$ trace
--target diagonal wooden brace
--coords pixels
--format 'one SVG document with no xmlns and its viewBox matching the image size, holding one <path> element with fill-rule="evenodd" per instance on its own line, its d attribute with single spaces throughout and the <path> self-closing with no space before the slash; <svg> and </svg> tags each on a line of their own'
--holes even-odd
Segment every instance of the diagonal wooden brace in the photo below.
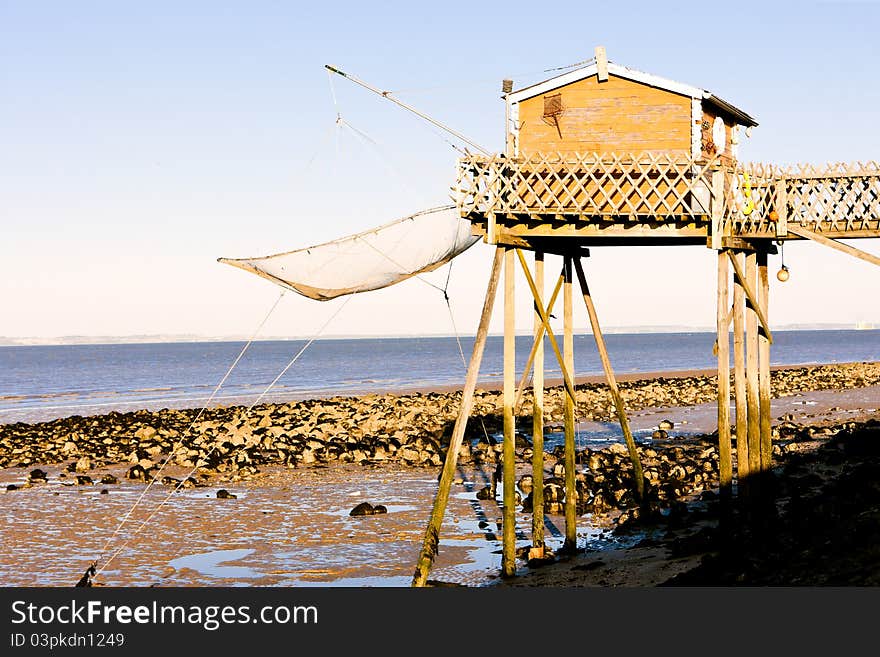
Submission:
<svg viewBox="0 0 880 657">
<path fill-rule="evenodd" d="M 535 308 L 540 317 L 546 333 L 550 341 L 563 375 L 564 385 L 569 396 L 576 404 L 576 398 L 573 381 L 566 366 L 554 334 L 550 326 L 547 312 L 540 300 L 540 296 L 531 274 L 527 263 L 520 249 L 516 249 L 516 252 L 533 296 L 535 303 Z"/>
<path fill-rule="evenodd" d="M 626 443 L 631 461 L 633 465 L 637 493 L 640 500 L 644 500 L 644 483 L 643 472 L 634 439 L 631 432 L 623 400 L 618 388 L 599 323 L 598 318 L 587 283 L 580 258 L 572 258 L 590 320 L 593 333 L 599 352 L 606 378 L 614 403 L 616 412 Z"/>
<path fill-rule="evenodd" d="M 880 265 L 880 257 L 871 254 L 804 228 L 796 224 L 792 223 L 787 226 L 788 232 L 816 242 L 860 259 L 875 265 Z"/>
<path fill-rule="evenodd" d="M 527 381 L 533 367 L 538 347 L 543 339 L 545 331 L 543 322 L 536 332 L 532 347 L 529 355 L 517 390 L 514 407 L 515 409 L 519 408 Z M 552 311 L 563 283 L 564 279 L 563 274 L 560 274 L 557 284 L 549 301 L 546 310 L 549 316 Z"/>
</svg>

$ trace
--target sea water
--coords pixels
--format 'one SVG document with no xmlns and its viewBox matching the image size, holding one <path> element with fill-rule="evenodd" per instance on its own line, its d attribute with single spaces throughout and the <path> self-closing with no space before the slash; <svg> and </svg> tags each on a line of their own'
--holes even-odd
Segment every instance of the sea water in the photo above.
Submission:
<svg viewBox="0 0 880 657">
<path fill-rule="evenodd" d="M 244 346 L 244 342 L 194 342 L 0 347 L 0 423 L 41 421 L 60 417 L 140 409 L 189 408 L 217 405 L 376 393 L 463 384 L 474 337 L 461 339 L 461 351 L 455 337 L 408 337 L 398 338 L 325 339 L 314 342 L 270 389 L 270 385 L 306 344 L 300 340 L 259 341 L 252 343 L 220 389 L 218 385 Z M 713 354 L 714 334 L 705 332 L 683 333 L 616 333 L 605 335 L 611 361 L 618 374 L 715 368 L 717 359 Z M 880 360 L 880 330 L 805 330 L 775 331 L 771 354 L 773 366 Z M 502 336 L 489 336 L 480 372 L 480 387 L 499 389 L 502 377 Z M 602 374 L 602 366 L 591 334 L 575 336 L 575 370 L 577 376 Z M 531 346 L 530 336 L 516 337 L 517 367 L 521 372 Z M 547 343 L 547 379 L 561 376 Z"/>
</svg>

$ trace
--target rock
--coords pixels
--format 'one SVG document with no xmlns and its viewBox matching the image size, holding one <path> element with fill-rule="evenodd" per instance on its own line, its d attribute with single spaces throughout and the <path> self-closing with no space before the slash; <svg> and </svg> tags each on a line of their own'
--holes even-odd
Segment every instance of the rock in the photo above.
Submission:
<svg viewBox="0 0 880 657">
<path fill-rule="evenodd" d="M 491 486 L 486 486 L 477 491 L 476 498 L 480 500 L 487 500 L 495 498 L 495 493 Z"/>
<path fill-rule="evenodd" d="M 221 499 L 237 499 L 237 495 L 234 494 L 225 489 L 219 489 L 216 493 L 216 498 Z"/>
<path fill-rule="evenodd" d="M 660 429 L 653 431 L 651 438 L 655 440 L 664 440 L 668 438 L 668 434 L 666 430 Z"/>
<path fill-rule="evenodd" d="M 126 478 L 133 480 L 145 481 L 147 478 L 147 473 L 143 466 L 136 464 L 127 470 Z"/>
<path fill-rule="evenodd" d="M 5 487 L 7 491 L 13 491 L 18 490 L 21 488 L 20 487 L 14 484 L 9 484 Z"/>
<path fill-rule="evenodd" d="M 48 476 L 46 472 L 40 469 L 33 469 L 29 474 L 29 480 L 32 482 L 45 482 L 48 480 Z"/>
<path fill-rule="evenodd" d="M 620 455 L 628 455 L 628 450 L 625 444 L 621 443 L 614 443 L 607 447 L 605 451 L 611 454 Z"/>
<path fill-rule="evenodd" d="M 383 505 L 379 504 L 373 507 L 373 514 L 383 514 L 387 513 L 387 507 Z"/>
<path fill-rule="evenodd" d="M 350 516 L 361 516 L 372 515 L 374 512 L 374 508 L 370 503 L 366 502 L 362 502 L 355 506 L 349 513 Z"/>
<path fill-rule="evenodd" d="M 109 494 L 109 490 L 105 488 L 103 488 L 100 492 L 101 495 L 104 495 Z"/>
<path fill-rule="evenodd" d="M 87 472 L 91 469 L 91 459 L 87 456 L 82 456 L 76 463 L 74 467 L 74 471 L 82 473 Z"/>
<path fill-rule="evenodd" d="M 100 478 L 100 483 L 105 484 L 116 484 L 120 482 L 117 477 L 111 474 L 105 474 Z"/>
<path fill-rule="evenodd" d="M 76 483 L 79 485 L 93 485 L 93 480 L 87 475 L 78 475 L 76 478 Z"/>
<path fill-rule="evenodd" d="M 674 428 L 674 424 L 671 420 L 665 419 L 658 424 L 658 429 L 666 431 L 672 430 Z"/>
<path fill-rule="evenodd" d="M 533 485 L 533 475 L 527 474 L 521 477 L 518 483 L 518 487 L 524 494 L 528 495 L 532 491 Z"/>
</svg>

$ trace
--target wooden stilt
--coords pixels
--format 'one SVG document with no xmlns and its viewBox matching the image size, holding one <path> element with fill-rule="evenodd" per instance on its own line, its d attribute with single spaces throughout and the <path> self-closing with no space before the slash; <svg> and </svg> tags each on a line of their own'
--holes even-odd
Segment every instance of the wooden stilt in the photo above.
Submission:
<svg viewBox="0 0 880 657">
<path fill-rule="evenodd" d="M 625 440 L 633 467 L 637 495 L 640 500 L 644 500 L 644 483 L 643 472 L 634 439 L 631 432 L 623 400 L 619 390 L 603 336 L 595 307 L 587 283 L 580 258 L 575 258 L 574 263 L 583 297 L 588 313 L 594 338 L 597 346 L 608 386 L 610 390 L 618 418 Z"/>
<path fill-rule="evenodd" d="M 503 256 L 503 248 L 496 249 L 480 320 L 462 394 L 461 403 L 448 448 L 437 492 L 411 585 L 417 587 L 425 586 L 430 568 L 436 555 L 440 531 L 456 467 L 458 454 L 463 440 L 467 422 L 473 406 L 473 399 L 499 281 Z"/>
<path fill-rule="evenodd" d="M 770 375 L 770 344 L 764 331 L 759 331 L 759 390 L 760 426 L 760 445 L 761 471 L 767 471 L 771 468 L 772 448 L 770 400 L 771 396 Z M 762 249 L 757 252 L 758 281 L 757 288 L 757 293 L 764 317 L 769 320 L 769 291 L 768 268 L 768 253 L 766 249 Z"/>
<path fill-rule="evenodd" d="M 574 412 L 575 400 L 572 395 L 566 395 L 564 407 L 564 458 L 565 474 L 564 478 L 565 498 L 564 508 L 565 512 L 565 538 L 563 551 L 574 551 L 577 545 L 576 534 L 576 505 L 577 499 L 575 469 L 575 419 Z M 564 322 L 563 350 L 566 369 L 573 377 L 574 367 L 573 319 L 572 286 L 572 257 L 564 256 L 564 283 L 563 288 Z"/>
<path fill-rule="evenodd" d="M 503 369 L 503 423 L 502 476 L 503 482 L 502 577 L 512 577 L 515 573 L 515 553 L 516 513 L 515 490 L 515 430 L 514 405 L 516 378 L 515 365 L 515 265 L 513 248 L 506 248 L 504 259 L 504 344 Z"/>
<path fill-rule="evenodd" d="M 728 309 L 729 268 L 727 254 L 718 250 L 717 265 L 717 324 L 718 402 L 717 400 L 720 485 L 723 491 L 729 490 L 732 483 L 732 466 L 730 424 L 730 378 L 729 363 L 730 359 Z"/>
<path fill-rule="evenodd" d="M 733 320 L 734 344 L 734 390 L 736 419 L 735 423 L 737 462 L 737 475 L 738 485 L 742 486 L 749 473 L 748 424 L 747 410 L 745 360 L 745 344 L 744 340 L 745 324 L 745 294 L 739 278 L 734 278 L 734 287 Z M 744 267 L 744 256 L 743 252 L 736 252 L 733 257 Z"/>
<path fill-rule="evenodd" d="M 540 315 L 536 309 L 534 321 L 535 342 L 534 347 L 534 374 L 532 379 L 533 395 L 533 418 L 532 441 L 533 452 L 532 465 L 532 547 L 537 557 L 543 556 L 544 536 L 543 472 L 544 464 L 543 422 L 544 386 L 544 330 Z M 541 302 L 544 290 L 544 253 L 535 251 L 535 282 Z"/>
<path fill-rule="evenodd" d="M 760 471 L 760 419 L 759 386 L 758 331 L 758 309 L 755 305 L 755 296 L 748 294 L 748 289 L 755 290 L 757 279 L 756 252 L 748 252 L 746 256 L 745 281 L 746 295 L 752 297 L 749 301 L 746 316 L 746 386 L 748 411 L 747 413 L 748 423 L 749 469 L 752 474 Z"/>
</svg>

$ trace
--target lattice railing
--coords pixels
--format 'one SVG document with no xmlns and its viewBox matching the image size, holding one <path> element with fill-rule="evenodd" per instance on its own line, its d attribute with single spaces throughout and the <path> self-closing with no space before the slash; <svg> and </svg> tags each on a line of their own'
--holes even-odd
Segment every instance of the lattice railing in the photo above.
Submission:
<svg viewBox="0 0 880 657">
<path fill-rule="evenodd" d="M 561 155 L 557 153 L 527 158 L 470 155 L 459 160 L 457 182 L 453 190 L 461 216 L 529 216 L 533 218 L 560 216 L 586 221 L 661 221 L 674 218 L 689 218 L 709 224 L 713 203 L 713 173 L 723 201 L 721 210 L 716 209 L 716 231 L 725 236 L 784 235 L 785 222 L 794 223 L 818 232 L 880 231 L 880 166 L 875 162 L 844 164 L 783 166 L 755 163 L 722 164 L 718 159 L 696 160 L 661 153 Z"/>
<path fill-rule="evenodd" d="M 762 233 L 778 230 L 776 222 L 770 220 L 772 211 L 789 223 L 795 223 L 814 232 L 834 232 L 877 231 L 880 223 L 880 164 L 872 162 L 837 163 L 818 166 L 801 164 L 784 167 L 764 164 L 739 164 L 727 174 L 732 183 L 726 186 L 723 232 L 736 235 Z M 754 205 L 749 213 L 747 190 Z M 747 175 L 751 190 L 745 185 Z"/>
<path fill-rule="evenodd" d="M 576 155 L 545 154 L 527 159 L 509 159 L 501 155 L 488 157 L 470 156 L 459 160 L 458 180 L 455 188 L 456 202 L 463 216 L 478 213 L 545 215 L 578 215 L 582 218 L 617 217 L 624 219 L 680 217 L 705 217 L 709 211 L 710 168 L 717 167 L 717 161 L 697 161 L 665 154 L 599 154 Z"/>
</svg>

